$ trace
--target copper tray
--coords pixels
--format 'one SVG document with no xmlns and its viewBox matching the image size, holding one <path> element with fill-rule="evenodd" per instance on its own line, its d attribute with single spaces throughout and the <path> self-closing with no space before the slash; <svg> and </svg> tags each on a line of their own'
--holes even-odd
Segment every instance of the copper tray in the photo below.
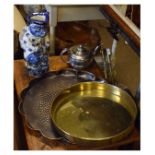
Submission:
<svg viewBox="0 0 155 155">
<path fill-rule="evenodd" d="M 19 111 L 26 121 L 26 123 L 30 129 L 38 131 L 46 138 L 50 139 L 54 139 L 58 140 L 63 138 L 55 131 L 55 129 L 52 124 L 50 115 L 50 111 L 52 103 L 55 98 L 60 92 L 66 88 L 71 86 L 72 85 L 82 81 L 91 81 L 95 80 L 95 78 L 94 74 L 84 71 L 78 72 L 78 76 L 76 70 L 70 69 L 72 70 L 67 69 L 69 70 L 65 70 L 57 72 L 50 72 L 44 75 L 43 77 L 35 79 L 30 82 L 28 87 L 23 90 L 21 94 L 21 100 L 19 106 Z"/>
</svg>

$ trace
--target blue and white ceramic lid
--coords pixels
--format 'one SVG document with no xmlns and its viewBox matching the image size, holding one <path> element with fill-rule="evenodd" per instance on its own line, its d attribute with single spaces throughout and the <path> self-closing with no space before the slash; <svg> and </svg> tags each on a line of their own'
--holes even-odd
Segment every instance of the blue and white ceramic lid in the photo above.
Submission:
<svg viewBox="0 0 155 155">
<path fill-rule="evenodd" d="M 28 16 L 27 19 L 29 23 L 44 24 L 48 24 L 49 20 L 49 12 L 46 10 L 44 10 L 40 12 L 35 12 Z"/>
<path fill-rule="evenodd" d="M 34 36 L 39 37 L 44 37 L 47 33 L 47 25 L 49 21 L 49 12 L 45 10 L 44 10 L 41 12 L 32 13 L 32 14 L 28 16 L 28 22 L 30 23 L 29 27 L 30 31 Z"/>
</svg>

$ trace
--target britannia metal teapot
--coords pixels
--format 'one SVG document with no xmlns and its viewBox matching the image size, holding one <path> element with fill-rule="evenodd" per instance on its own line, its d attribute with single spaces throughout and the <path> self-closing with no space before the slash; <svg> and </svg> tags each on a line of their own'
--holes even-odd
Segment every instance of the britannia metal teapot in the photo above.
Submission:
<svg viewBox="0 0 155 155">
<path fill-rule="evenodd" d="M 74 68 L 78 69 L 82 69 L 87 67 L 92 63 L 93 59 L 93 58 L 98 50 L 98 48 L 101 46 L 97 46 L 93 49 L 92 49 L 86 45 L 83 45 L 79 44 L 81 45 L 76 45 L 69 48 L 70 49 L 66 48 L 65 49 L 61 51 L 60 55 L 62 60 L 66 63 L 68 63 Z M 69 55 L 68 61 L 64 60 L 63 55 L 66 53 L 68 53 L 68 57 Z"/>
</svg>

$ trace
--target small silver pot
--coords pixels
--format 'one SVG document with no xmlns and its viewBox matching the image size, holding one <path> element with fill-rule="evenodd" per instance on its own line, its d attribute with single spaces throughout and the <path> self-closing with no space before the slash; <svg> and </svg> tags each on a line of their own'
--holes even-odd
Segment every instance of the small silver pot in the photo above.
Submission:
<svg viewBox="0 0 155 155">
<path fill-rule="evenodd" d="M 93 50 L 88 47 L 89 46 L 83 45 L 76 45 L 71 47 L 69 48 L 70 49 L 66 48 L 63 50 L 62 51 L 60 54 L 61 58 L 65 63 L 69 63 L 72 67 L 78 69 L 82 69 L 87 67 L 92 63 L 94 55 L 95 55 L 97 51 L 100 46 L 95 47 L 95 49 L 93 49 Z M 65 59 L 61 56 L 67 52 L 69 56 L 69 57 L 68 61 L 64 60 Z"/>
</svg>

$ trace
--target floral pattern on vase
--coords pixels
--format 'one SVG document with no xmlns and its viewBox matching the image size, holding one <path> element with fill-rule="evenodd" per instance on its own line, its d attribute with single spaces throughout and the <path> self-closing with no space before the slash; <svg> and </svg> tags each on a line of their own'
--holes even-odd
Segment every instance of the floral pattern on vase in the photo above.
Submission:
<svg viewBox="0 0 155 155">
<path fill-rule="evenodd" d="M 22 31 L 20 32 L 19 39 L 21 47 L 24 51 L 24 55 L 25 63 L 27 69 L 30 76 L 41 77 L 44 73 L 48 72 L 48 55 L 47 51 L 49 47 L 49 38 L 47 34 L 47 25 L 49 18 L 49 14 L 47 11 L 43 11 L 43 12 L 34 13 L 30 16 L 29 17 L 29 25 L 24 27 Z"/>
</svg>

